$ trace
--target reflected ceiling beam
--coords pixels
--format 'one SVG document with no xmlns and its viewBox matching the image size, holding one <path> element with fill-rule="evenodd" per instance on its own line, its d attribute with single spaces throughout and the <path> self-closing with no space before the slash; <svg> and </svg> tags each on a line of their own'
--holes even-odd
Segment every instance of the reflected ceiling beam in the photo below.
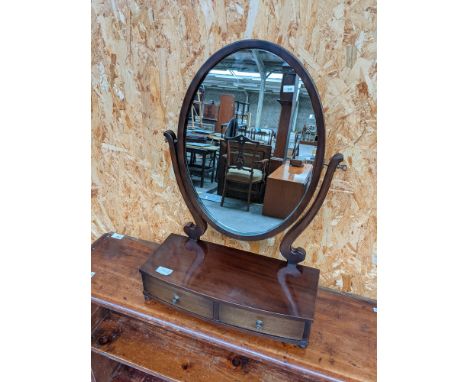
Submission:
<svg viewBox="0 0 468 382">
<path fill-rule="evenodd" d="M 253 72 L 257 71 L 258 66 L 254 60 L 243 59 L 242 61 L 229 59 L 225 59 L 219 63 L 215 67 L 215 69 L 222 70 L 236 70 L 242 72 Z M 265 61 L 259 54 L 258 56 L 262 60 L 264 68 L 268 71 L 281 72 L 283 65 L 283 60 L 273 61 Z"/>
<path fill-rule="evenodd" d="M 252 49 L 252 54 L 259 71 L 260 77 L 260 85 L 259 96 L 258 100 L 256 117 L 255 126 L 256 128 L 260 128 L 261 116 L 263 108 L 265 89 L 265 85 L 267 76 L 265 70 L 263 62 L 261 58 L 256 50 Z"/>
<path fill-rule="evenodd" d="M 247 86 L 242 86 L 228 85 L 213 83 L 214 84 L 210 84 L 206 87 L 207 89 L 220 90 L 222 89 L 225 90 L 237 91 L 242 92 L 246 91 L 256 94 L 259 90 L 260 89 Z M 266 87 L 265 92 L 265 93 L 269 93 L 277 95 L 279 93 L 279 89 Z"/>
<path fill-rule="evenodd" d="M 245 100 L 244 101 L 245 103 L 249 103 L 249 96 L 248 92 L 244 89 L 242 89 L 243 92 L 245 96 Z"/>
<path fill-rule="evenodd" d="M 291 131 L 296 131 L 296 126 L 298 113 L 299 109 L 300 99 L 299 94 L 300 96 L 299 86 L 297 86 L 295 90 L 294 97 L 295 101 L 294 110 L 293 114 Z"/>
<path fill-rule="evenodd" d="M 208 78 L 203 83 L 206 88 L 221 89 L 227 89 L 235 91 L 246 91 L 254 93 L 259 93 L 259 85 L 260 81 L 255 81 L 250 78 L 242 78 L 237 81 L 233 78 L 220 77 L 212 75 Z M 267 75 L 267 80 L 265 86 L 265 94 L 272 93 L 278 95 L 281 87 L 281 83 L 274 82 L 273 84 L 268 81 L 268 73 Z M 305 88 L 300 88 L 300 96 L 309 99 L 309 96 Z"/>
</svg>

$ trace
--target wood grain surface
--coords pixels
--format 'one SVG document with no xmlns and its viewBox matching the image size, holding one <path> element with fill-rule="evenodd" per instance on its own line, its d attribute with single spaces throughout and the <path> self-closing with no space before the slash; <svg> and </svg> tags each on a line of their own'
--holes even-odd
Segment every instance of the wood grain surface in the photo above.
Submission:
<svg viewBox="0 0 468 382">
<path fill-rule="evenodd" d="M 287 371 L 277 367 L 272 367 L 258 361 L 239 356 L 220 347 L 211 346 L 192 337 L 180 335 L 172 331 L 145 324 L 144 322 L 117 314 L 111 313 L 95 330 L 92 336 L 92 351 L 123 363 L 131 367 L 161 378 L 182 381 L 260 381 L 283 382 L 288 380 L 291 376 Z M 295 380 L 299 381 L 306 380 L 306 376 L 295 375 Z"/>
<path fill-rule="evenodd" d="M 312 170 L 312 164 L 306 164 L 302 167 L 296 167 L 292 166 L 288 163 L 283 164 L 277 169 L 268 176 L 268 179 L 280 180 L 298 183 L 305 185 L 309 181 Z"/>
<path fill-rule="evenodd" d="M 117 370 L 115 370 L 111 378 L 108 382 L 164 382 L 168 380 L 149 375 L 136 369 L 121 364 Z"/>
<path fill-rule="evenodd" d="M 186 237 L 172 234 L 165 240 L 154 254 L 142 265 L 141 271 L 164 282 L 189 290 L 194 291 L 208 297 L 240 306 L 258 309 L 276 314 L 313 320 L 314 307 L 319 271 L 312 268 L 300 266 L 291 270 L 286 268 L 286 262 L 203 241 L 193 242 Z M 159 274 L 154 270 L 160 266 L 173 270 L 170 277 Z M 108 243 L 101 247 L 106 250 Z"/>
<path fill-rule="evenodd" d="M 231 329 L 210 324 L 160 303 L 144 300 L 141 279 L 138 269 L 158 246 L 158 244 L 128 237 L 118 240 L 105 235 L 99 241 L 108 240 L 108 248 L 114 248 L 110 251 L 92 251 L 92 271 L 96 272 L 92 279 L 92 299 L 93 303 L 170 332 L 186 336 L 224 350 L 280 369 L 296 375 L 309 376 L 310 380 L 376 381 L 376 323 L 375 302 L 343 295 L 332 291 L 319 289 L 316 305 L 316 313 L 308 348 L 304 349 L 265 338 L 254 336 Z M 118 251 L 123 242 L 132 247 L 132 251 Z"/>
</svg>

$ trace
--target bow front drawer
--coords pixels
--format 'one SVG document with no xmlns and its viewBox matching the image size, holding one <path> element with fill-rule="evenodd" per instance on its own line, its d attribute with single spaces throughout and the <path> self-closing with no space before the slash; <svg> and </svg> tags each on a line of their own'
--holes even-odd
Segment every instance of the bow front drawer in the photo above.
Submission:
<svg viewBox="0 0 468 382">
<path fill-rule="evenodd" d="M 173 305 L 177 307 L 207 318 L 213 318 L 213 304 L 209 299 L 172 286 L 154 278 L 143 275 L 143 281 L 145 293 L 151 297 L 156 298 Z"/>
<path fill-rule="evenodd" d="M 261 333 L 268 334 L 284 338 L 301 340 L 303 338 L 305 327 L 305 321 L 301 320 L 284 317 L 280 317 L 259 312 L 244 309 L 224 304 L 220 304 L 219 309 L 219 320 L 224 323 Z"/>
</svg>

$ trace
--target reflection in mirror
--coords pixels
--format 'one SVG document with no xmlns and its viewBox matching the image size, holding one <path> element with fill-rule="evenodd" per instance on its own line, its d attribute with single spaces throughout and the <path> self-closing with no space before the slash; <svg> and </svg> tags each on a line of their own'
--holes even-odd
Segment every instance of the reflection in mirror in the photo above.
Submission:
<svg viewBox="0 0 468 382">
<path fill-rule="evenodd" d="M 231 54 L 212 68 L 196 92 L 187 117 L 186 134 L 186 158 L 191 180 L 204 210 L 220 226 L 228 231 L 247 236 L 260 234 L 274 229 L 295 210 L 310 182 L 317 143 L 316 126 L 311 101 L 302 81 L 290 66 L 279 57 L 267 51 L 255 49 L 244 49 Z"/>
</svg>

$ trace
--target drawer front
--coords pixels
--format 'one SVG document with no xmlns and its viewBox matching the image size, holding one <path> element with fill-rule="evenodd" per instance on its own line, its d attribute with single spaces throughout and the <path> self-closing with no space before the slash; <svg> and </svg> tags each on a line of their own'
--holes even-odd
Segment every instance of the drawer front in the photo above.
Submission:
<svg viewBox="0 0 468 382">
<path fill-rule="evenodd" d="M 207 318 L 213 318 L 213 303 L 208 299 L 177 288 L 167 284 L 147 275 L 143 275 L 144 290 L 152 296 L 164 301 L 170 304 L 194 313 Z"/>
<path fill-rule="evenodd" d="M 230 305 L 220 304 L 219 309 L 219 320 L 224 323 L 251 330 L 261 333 L 268 334 L 290 339 L 302 340 L 305 326 L 305 321 L 291 319 L 268 315 L 231 306 Z"/>
</svg>

